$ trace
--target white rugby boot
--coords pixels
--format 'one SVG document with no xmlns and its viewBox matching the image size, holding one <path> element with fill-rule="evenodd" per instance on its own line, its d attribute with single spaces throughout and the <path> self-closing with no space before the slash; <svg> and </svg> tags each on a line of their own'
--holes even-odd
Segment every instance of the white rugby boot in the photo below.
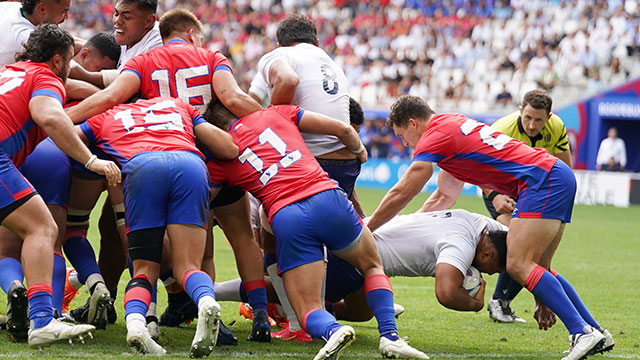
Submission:
<svg viewBox="0 0 640 360">
<path fill-rule="evenodd" d="M 191 358 L 207 357 L 212 352 L 217 340 L 220 326 L 220 305 L 210 296 L 203 296 L 198 303 L 198 318 L 196 331 L 189 353 Z"/>
<path fill-rule="evenodd" d="M 339 358 L 341 352 L 349 346 L 355 339 L 355 330 L 350 326 L 344 325 L 334 332 L 323 347 L 320 350 L 314 358 L 314 360 L 334 360 Z"/>
<path fill-rule="evenodd" d="M 424 353 L 410 346 L 406 341 L 401 338 L 393 341 L 383 336 L 380 339 L 380 343 L 379 348 L 380 352 L 384 358 L 421 359 L 429 359 L 429 357 Z"/>
</svg>

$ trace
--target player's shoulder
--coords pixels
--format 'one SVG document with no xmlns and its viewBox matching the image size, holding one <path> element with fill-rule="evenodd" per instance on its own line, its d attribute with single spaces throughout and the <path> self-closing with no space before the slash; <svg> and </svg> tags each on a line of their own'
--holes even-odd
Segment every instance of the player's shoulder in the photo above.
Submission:
<svg viewBox="0 0 640 360">
<path fill-rule="evenodd" d="M 499 119 L 492 124 L 491 127 L 508 135 L 514 134 L 518 128 L 517 123 L 520 116 L 520 111 L 515 111 Z"/>
<path fill-rule="evenodd" d="M 553 113 L 552 114 L 549 120 L 545 125 L 549 130 L 552 134 L 557 135 L 565 131 L 565 126 L 562 120 L 557 114 Z"/>
</svg>

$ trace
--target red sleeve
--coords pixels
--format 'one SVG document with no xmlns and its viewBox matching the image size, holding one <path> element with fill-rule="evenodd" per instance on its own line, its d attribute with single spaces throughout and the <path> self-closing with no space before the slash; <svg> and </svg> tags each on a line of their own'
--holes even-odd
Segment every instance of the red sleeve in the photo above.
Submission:
<svg viewBox="0 0 640 360">
<path fill-rule="evenodd" d="M 61 79 L 52 74 L 39 72 L 32 78 L 33 84 L 33 89 L 31 95 L 31 97 L 43 95 L 52 97 L 60 101 L 62 106 L 66 101 L 66 94 L 65 90 L 64 85 Z"/>
<path fill-rule="evenodd" d="M 215 53 L 211 53 L 210 56 L 210 65 L 211 63 L 213 69 L 213 73 L 214 73 L 219 70 L 224 70 L 229 71 L 233 73 L 233 71 L 229 60 L 223 55 L 220 52 L 216 51 Z"/>
<path fill-rule="evenodd" d="M 275 105 L 277 106 L 272 106 L 276 111 L 286 119 L 290 121 L 297 126 L 304 112 L 304 111 L 300 106 L 294 105 Z"/>
<path fill-rule="evenodd" d="M 450 155 L 450 149 L 452 149 L 452 145 L 453 137 L 437 130 L 423 133 L 416 146 L 413 161 L 422 161 L 437 162 Z"/>
<path fill-rule="evenodd" d="M 143 67 L 142 65 L 144 62 L 144 54 L 140 54 L 128 60 L 121 71 L 121 73 L 125 71 L 130 71 L 136 74 L 142 80 Z"/>
<path fill-rule="evenodd" d="M 92 117 L 85 122 L 80 125 L 80 128 L 88 139 L 91 144 L 96 144 L 100 142 L 102 138 L 101 133 L 102 129 L 101 126 L 104 121 L 104 115 L 100 114 Z"/>
</svg>

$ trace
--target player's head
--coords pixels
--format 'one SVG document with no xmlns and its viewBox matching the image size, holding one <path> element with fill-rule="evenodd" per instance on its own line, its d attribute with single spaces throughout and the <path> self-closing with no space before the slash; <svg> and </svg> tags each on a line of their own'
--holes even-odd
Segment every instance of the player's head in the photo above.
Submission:
<svg viewBox="0 0 640 360">
<path fill-rule="evenodd" d="M 364 121 L 364 115 L 363 110 L 360 104 L 354 99 L 350 97 L 349 100 L 349 105 L 350 123 L 358 133 Z"/>
<path fill-rule="evenodd" d="M 526 93 L 520 107 L 520 119 L 522 127 L 528 136 L 533 137 L 537 136 L 541 131 L 551 116 L 552 99 L 545 90 L 537 89 Z"/>
<path fill-rule="evenodd" d="M 85 44 L 78 54 L 74 55 L 74 60 L 79 63 L 82 67 L 88 71 L 95 72 L 105 69 L 115 69 L 120 56 L 121 48 L 116 42 L 113 34 L 109 32 L 100 32 L 91 37 Z"/>
<path fill-rule="evenodd" d="M 22 10 L 35 25 L 44 24 L 59 24 L 65 21 L 69 12 L 71 4 L 71 0 L 21 0 Z"/>
<path fill-rule="evenodd" d="M 114 7 L 113 21 L 115 38 L 117 43 L 122 46 L 132 47 L 142 39 L 146 33 L 152 29 L 157 19 L 155 14 L 157 9 L 157 0 L 117 0 Z"/>
<path fill-rule="evenodd" d="M 611 127 L 608 131 L 608 137 L 614 139 L 618 137 L 618 132 L 616 127 Z"/>
<path fill-rule="evenodd" d="M 479 271 L 490 274 L 504 272 L 506 268 L 507 244 L 507 231 L 501 230 L 483 231 L 481 242 L 479 242 L 474 259 L 473 264 Z"/>
<path fill-rule="evenodd" d="M 197 46 L 202 46 L 203 40 L 203 28 L 201 23 L 193 13 L 186 9 L 178 8 L 167 12 L 160 18 L 159 25 L 160 32 L 163 42 L 165 43 L 172 38 L 178 37 Z"/>
<path fill-rule="evenodd" d="M 203 116 L 204 116 L 205 120 L 211 124 L 216 126 L 222 130 L 227 131 L 229 126 L 233 121 L 237 119 L 224 105 L 219 99 L 212 99 L 209 103 L 205 112 Z"/>
<path fill-rule="evenodd" d="M 281 21 L 278 25 L 276 33 L 276 36 L 279 46 L 291 46 L 300 43 L 307 43 L 318 46 L 317 30 L 315 25 L 312 20 L 305 16 L 300 14 L 294 14 Z"/>
<path fill-rule="evenodd" d="M 425 100 L 419 97 L 408 95 L 403 95 L 392 104 L 390 113 L 386 120 L 386 124 L 393 129 L 396 135 L 402 140 L 404 145 L 414 148 L 427 126 L 430 119 L 435 112 L 430 107 Z"/>
<path fill-rule="evenodd" d="M 31 33 L 22 50 L 16 53 L 15 57 L 16 61 L 30 61 L 34 62 L 47 63 L 56 76 L 60 77 L 65 82 L 69 74 L 69 63 L 73 55 L 73 51 L 74 39 L 68 32 L 59 28 L 58 26 L 50 24 L 43 24 L 36 27 Z"/>
</svg>

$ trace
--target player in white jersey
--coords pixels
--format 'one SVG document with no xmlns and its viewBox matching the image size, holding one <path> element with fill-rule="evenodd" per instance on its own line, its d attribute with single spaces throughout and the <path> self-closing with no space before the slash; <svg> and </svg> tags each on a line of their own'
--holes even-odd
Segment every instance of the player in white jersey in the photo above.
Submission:
<svg viewBox="0 0 640 360">
<path fill-rule="evenodd" d="M 0 38 L 0 67 L 4 65 L 15 63 L 14 57 L 16 52 L 22 49 L 23 45 L 27 40 L 30 34 L 36 26 L 45 23 L 56 24 L 60 24 L 67 18 L 70 6 L 70 0 L 22 0 L 21 3 L 15 2 L 0 2 L 0 24 L 2 24 L 4 34 Z"/>
</svg>

